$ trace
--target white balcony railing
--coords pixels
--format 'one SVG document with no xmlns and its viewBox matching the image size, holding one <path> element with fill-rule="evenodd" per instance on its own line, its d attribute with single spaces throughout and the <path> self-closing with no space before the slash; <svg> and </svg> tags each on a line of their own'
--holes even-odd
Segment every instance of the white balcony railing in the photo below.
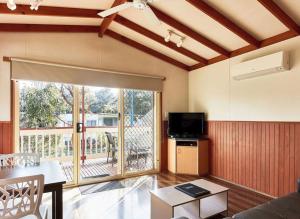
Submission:
<svg viewBox="0 0 300 219">
<path fill-rule="evenodd" d="M 33 153 L 31 152 L 39 153 L 42 159 L 54 159 L 62 161 L 68 160 L 72 160 L 74 150 L 73 143 L 73 128 L 63 127 L 63 128 L 57 127 L 59 128 L 24 129 L 20 129 L 19 152 L 26 153 Z M 117 137 L 118 129 L 117 127 L 87 127 L 85 134 L 85 155 L 89 158 L 97 158 L 106 156 L 108 142 L 104 132 L 108 132 L 112 133 L 112 135 Z M 80 143 L 82 140 L 82 135 L 80 135 Z"/>
</svg>

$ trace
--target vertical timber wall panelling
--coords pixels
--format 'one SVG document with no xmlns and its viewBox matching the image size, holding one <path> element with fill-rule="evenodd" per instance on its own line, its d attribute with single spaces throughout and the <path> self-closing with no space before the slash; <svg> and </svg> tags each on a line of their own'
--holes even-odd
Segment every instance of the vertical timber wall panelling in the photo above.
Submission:
<svg viewBox="0 0 300 219">
<path fill-rule="evenodd" d="M 10 122 L 4 122 L 0 121 L 0 154 L 3 154 L 12 153 L 13 149 L 12 148 L 12 123 Z"/>
<path fill-rule="evenodd" d="M 273 196 L 281 196 L 296 191 L 296 181 L 300 176 L 300 122 L 247 122 L 225 121 L 209 121 L 208 126 L 208 134 L 211 141 L 211 175 L 236 183 Z"/>
</svg>

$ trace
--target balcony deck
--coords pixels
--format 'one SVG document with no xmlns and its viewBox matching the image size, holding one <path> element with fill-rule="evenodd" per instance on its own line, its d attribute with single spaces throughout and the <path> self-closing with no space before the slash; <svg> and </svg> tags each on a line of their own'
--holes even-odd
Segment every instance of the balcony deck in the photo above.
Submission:
<svg viewBox="0 0 300 219">
<path fill-rule="evenodd" d="M 95 178 L 99 178 L 104 177 L 113 176 L 117 175 L 117 162 L 115 161 L 113 165 L 111 160 L 110 158 L 107 164 L 107 158 L 98 158 L 94 159 L 86 159 L 83 164 L 81 160 L 80 168 L 81 166 L 80 175 L 80 180 Z M 147 162 L 145 159 L 141 158 L 138 163 L 136 159 L 135 161 L 131 162 L 130 167 L 127 167 L 127 171 L 131 171 L 131 172 L 147 170 L 153 166 L 152 163 L 152 159 L 148 159 Z M 64 172 L 64 173 L 68 183 L 69 182 L 73 181 L 73 164 L 70 160 L 65 162 L 61 162 L 61 166 Z"/>
<path fill-rule="evenodd" d="M 59 161 L 66 177 L 67 182 L 73 181 L 73 173 L 74 165 L 72 160 L 74 155 L 73 136 L 73 127 L 59 127 L 57 128 L 23 129 L 20 130 L 19 146 L 18 151 L 24 153 L 39 153 L 42 160 L 50 159 Z M 84 143 L 84 155 L 86 158 L 85 162 L 80 161 L 80 179 L 97 178 L 117 175 L 118 169 L 116 160 L 112 166 L 111 157 L 107 163 L 107 152 L 112 145 L 108 141 L 106 134 L 108 132 L 117 139 L 118 135 L 118 127 L 87 127 L 84 140 L 81 134 L 79 142 Z M 132 127 L 126 127 L 127 134 L 125 146 L 125 173 L 148 170 L 153 168 L 154 159 L 153 152 L 149 149 L 153 147 L 154 142 L 152 132 L 152 127 L 147 127 L 136 126 Z M 116 150 L 118 150 L 117 141 L 116 139 Z"/>
<path fill-rule="evenodd" d="M 81 166 L 80 174 L 80 178 L 83 179 L 93 178 L 100 177 L 109 176 L 113 176 L 117 174 L 117 164 L 112 165 L 111 160 L 109 160 L 108 164 L 106 158 L 100 158 L 96 159 L 88 159 L 83 162 L 81 161 L 80 167 Z M 61 162 L 61 166 L 63 170 L 67 180 L 69 182 L 73 181 L 73 164 L 70 160 L 66 162 Z"/>
</svg>

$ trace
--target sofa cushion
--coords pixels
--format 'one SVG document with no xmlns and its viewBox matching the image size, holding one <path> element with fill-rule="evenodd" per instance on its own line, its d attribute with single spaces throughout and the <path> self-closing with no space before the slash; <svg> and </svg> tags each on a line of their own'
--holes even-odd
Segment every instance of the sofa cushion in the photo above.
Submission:
<svg viewBox="0 0 300 219">
<path fill-rule="evenodd" d="M 255 207 L 255 208 L 250 209 L 237 214 L 232 217 L 235 219 L 285 219 L 285 218 L 270 211 L 263 209 Z"/>
<path fill-rule="evenodd" d="M 287 196 L 277 199 L 271 201 L 263 205 L 257 207 L 257 208 L 262 209 L 269 211 L 271 211 L 282 217 L 290 219 L 300 219 L 300 194 L 298 193 L 294 193 Z"/>
<path fill-rule="evenodd" d="M 264 204 L 260 205 L 256 207 L 242 212 L 235 215 L 233 218 L 240 219 L 262 219 L 266 218 L 267 219 L 272 218 L 277 219 L 300 219 L 300 194 L 298 193 L 293 193 L 283 197 L 272 200 Z"/>
</svg>

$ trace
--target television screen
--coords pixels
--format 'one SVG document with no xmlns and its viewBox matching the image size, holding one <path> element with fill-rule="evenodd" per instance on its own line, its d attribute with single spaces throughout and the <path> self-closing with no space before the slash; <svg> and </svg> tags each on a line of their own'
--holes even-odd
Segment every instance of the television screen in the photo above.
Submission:
<svg viewBox="0 0 300 219">
<path fill-rule="evenodd" d="M 169 113 L 169 120 L 168 133 L 169 137 L 176 138 L 198 138 L 204 135 L 205 115 L 204 113 Z"/>
</svg>

